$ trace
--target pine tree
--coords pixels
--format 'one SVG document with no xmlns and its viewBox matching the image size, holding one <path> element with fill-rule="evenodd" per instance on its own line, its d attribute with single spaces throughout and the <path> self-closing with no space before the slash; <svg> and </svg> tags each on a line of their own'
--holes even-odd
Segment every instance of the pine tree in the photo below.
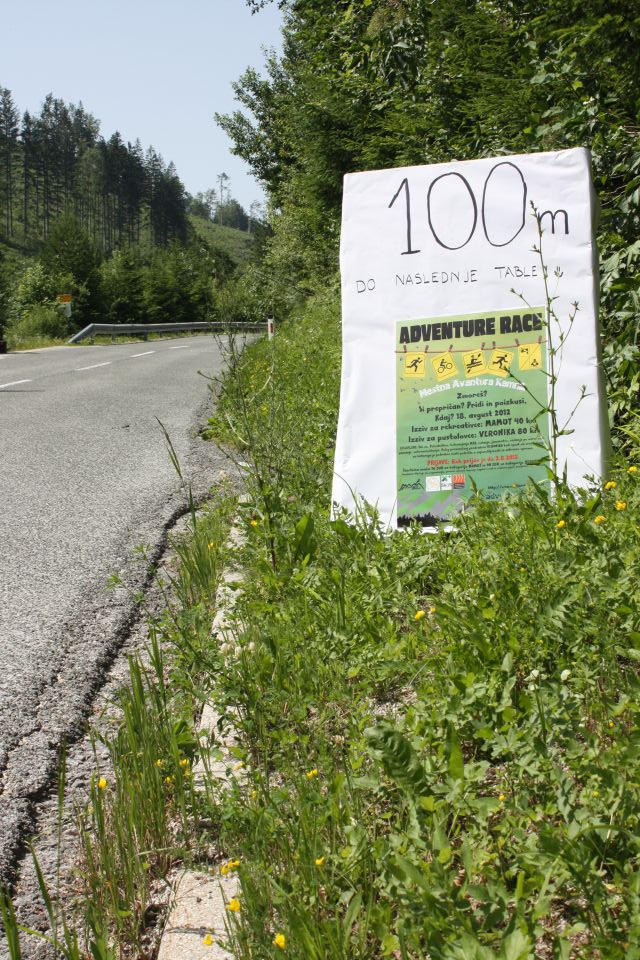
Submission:
<svg viewBox="0 0 640 960">
<path fill-rule="evenodd" d="M 2 153 L 2 164 L 4 184 L 4 220 L 6 237 L 11 237 L 13 233 L 13 177 L 14 157 L 17 151 L 18 141 L 18 129 L 19 115 L 12 98 L 11 92 L 5 88 L 0 88 L 0 149 Z"/>
</svg>

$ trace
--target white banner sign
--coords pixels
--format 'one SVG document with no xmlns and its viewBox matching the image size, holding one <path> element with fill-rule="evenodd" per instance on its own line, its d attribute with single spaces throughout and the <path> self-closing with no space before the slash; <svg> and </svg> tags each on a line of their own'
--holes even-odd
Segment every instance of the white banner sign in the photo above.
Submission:
<svg viewBox="0 0 640 960">
<path fill-rule="evenodd" d="M 546 467 L 539 462 L 555 433 L 548 412 L 553 367 L 557 375 L 553 396 L 558 428 L 571 430 L 557 441 L 558 469 L 567 468 L 570 483 L 603 475 L 608 445 L 606 410 L 600 372 L 597 315 L 597 256 L 593 240 L 594 200 L 588 151 L 574 150 L 358 173 L 345 176 L 341 248 L 343 331 L 342 383 L 332 502 L 353 512 L 357 499 L 376 505 L 384 522 L 403 527 L 413 519 L 428 527 L 458 511 L 475 484 L 488 499 L 499 499 L 505 489 L 525 487 L 529 478 L 546 483 Z M 542 229 L 542 256 L 533 249 L 539 245 L 538 220 Z M 547 314 L 549 298 L 559 322 Z"/>
</svg>

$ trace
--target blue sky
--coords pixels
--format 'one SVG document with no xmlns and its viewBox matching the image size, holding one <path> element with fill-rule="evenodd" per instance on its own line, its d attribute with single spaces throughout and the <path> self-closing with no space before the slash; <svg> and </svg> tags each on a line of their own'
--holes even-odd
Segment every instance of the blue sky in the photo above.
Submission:
<svg viewBox="0 0 640 960">
<path fill-rule="evenodd" d="M 264 61 L 262 47 L 280 47 L 280 16 L 275 2 L 253 17 L 242 0 L 134 0 L 22 0 L 6 5 L 2 17 L 4 33 L 0 72 L 0 85 L 10 89 L 20 112 L 37 110 L 45 95 L 50 92 L 68 102 L 80 102 L 101 121 L 101 133 L 107 138 L 117 129 L 125 141 L 140 138 L 145 148 L 152 144 L 167 161 L 173 160 L 188 191 L 194 193 L 215 186 L 215 176 L 223 170 L 231 177 L 231 192 L 245 207 L 263 195 L 242 161 L 229 154 L 229 140 L 212 119 L 215 111 L 227 112 L 235 107 L 231 85 L 249 65 L 260 68 Z"/>
</svg>

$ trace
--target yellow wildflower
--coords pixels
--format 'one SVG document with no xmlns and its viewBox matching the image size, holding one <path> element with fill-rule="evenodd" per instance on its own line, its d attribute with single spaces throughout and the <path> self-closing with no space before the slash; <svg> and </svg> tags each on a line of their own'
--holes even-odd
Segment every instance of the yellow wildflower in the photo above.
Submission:
<svg viewBox="0 0 640 960">
<path fill-rule="evenodd" d="M 323 866 L 325 862 L 325 858 L 323 855 L 322 857 L 316 858 L 315 860 L 315 864 L 318 868 L 319 867 Z"/>
<path fill-rule="evenodd" d="M 286 939 L 284 933 L 278 932 L 273 940 L 273 944 L 279 948 L 284 950 L 286 945 Z"/>
<path fill-rule="evenodd" d="M 157 768 L 161 768 L 164 764 L 164 760 L 162 759 L 157 759 L 155 763 Z"/>
<path fill-rule="evenodd" d="M 604 515 L 598 514 L 594 519 L 594 523 L 596 524 L 600 524 L 606 521 L 606 517 Z"/>
<path fill-rule="evenodd" d="M 559 529 L 563 529 L 566 525 L 566 521 L 562 519 L 556 523 L 556 528 Z"/>
<path fill-rule="evenodd" d="M 306 775 L 307 779 L 310 780 L 319 775 L 319 772 L 317 768 L 313 768 L 313 769 L 307 772 Z"/>
<path fill-rule="evenodd" d="M 435 606 L 431 606 L 429 609 L 429 613 L 430 615 L 434 615 L 436 612 L 436 608 Z"/>
<path fill-rule="evenodd" d="M 238 912 L 241 910 L 241 906 L 240 901 L 236 898 L 232 898 L 227 905 L 226 909 L 233 912 Z"/>
<path fill-rule="evenodd" d="M 170 775 L 166 777 L 165 778 L 165 782 L 168 786 L 169 785 L 174 781 L 174 777 Z"/>
<path fill-rule="evenodd" d="M 214 544 L 213 542 L 209 542 L 208 545 L 208 549 L 211 550 L 214 548 Z"/>
<path fill-rule="evenodd" d="M 621 511 L 626 510 L 627 505 L 626 501 L 619 501 L 621 500 L 615 502 L 615 508 L 617 511 Z"/>
<path fill-rule="evenodd" d="M 611 490 L 616 488 L 618 484 L 614 481 L 609 480 L 605 485 L 605 490 Z"/>
<path fill-rule="evenodd" d="M 180 767 L 185 768 L 189 766 L 189 760 L 186 758 L 184 758 L 180 760 Z"/>
<path fill-rule="evenodd" d="M 628 468 L 627 473 L 632 474 L 633 474 L 637 473 L 638 469 L 637 465 L 633 465 Z"/>
<path fill-rule="evenodd" d="M 257 527 L 258 526 L 258 522 L 256 519 L 252 519 L 249 524 L 253 527 Z"/>
<path fill-rule="evenodd" d="M 594 790 L 593 793 L 593 797 L 595 798 L 599 797 L 599 792 L 598 790 Z"/>
<path fill-rule="evenodd" d="M 233 771 L 235 772 L 239 771 L 244 768 L 245 764 L 244 761 L 238 761 L 233 767 Z"/>
<path fill-rule="evenodd" d="M 206 935 L 203 939 L 203 944 L 206 946 L 212 946 L 214 942 L 212 937 L 210 934 L 206 934 Z"/>
<path fill-rule="evenodd" d="M 423 610 L 419 610 L 414 614 L 414 619 L 417 621 L 421 620 L 425 615 L 425 611 Z"/>
<path fill-rule="evenodd" d="M 609 729 L 612 729 L 614 726 L 614 722 L 611 720 L 609 720 L 608 725 Z"/>
<path fill-rule="evenodd" d="M 498 799 L 500 803 L 504 803 L 506 799 L 505 795 L 501 793 L 498 798 Z"/>
<path fill-rule="evenodd" d="M 100 777 L 98 781 L 97 785 L 100 790 L 102 790 L 106 789 L 107 783 L 107 782 L 106 778 L 102 777 Z"/>
</svg>

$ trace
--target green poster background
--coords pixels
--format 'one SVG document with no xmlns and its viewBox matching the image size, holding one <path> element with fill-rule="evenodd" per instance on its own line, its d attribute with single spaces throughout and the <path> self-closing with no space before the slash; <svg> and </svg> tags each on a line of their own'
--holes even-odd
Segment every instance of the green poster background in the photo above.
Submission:
<svg viewBox="0 0 640 960">
<path fill-rule="evenodd" d="M 396 424 L 398 527 L 415 520 L 427 525 L 458 512 L 472 492 L 472 481 L 487 499 L 498 499 L 505 489 L 525 486 L 530 478 L 542 483 L 548 479 L 544 464 L 533 464 L 545 454 L 539 445 L 548 441 L 548 416 L 538 412 L 547 405 L 546 330 L 544 308 L 528 308 L 528 313 L 469 314 L 398 323 L 396 327 Z"/>
</svg>

